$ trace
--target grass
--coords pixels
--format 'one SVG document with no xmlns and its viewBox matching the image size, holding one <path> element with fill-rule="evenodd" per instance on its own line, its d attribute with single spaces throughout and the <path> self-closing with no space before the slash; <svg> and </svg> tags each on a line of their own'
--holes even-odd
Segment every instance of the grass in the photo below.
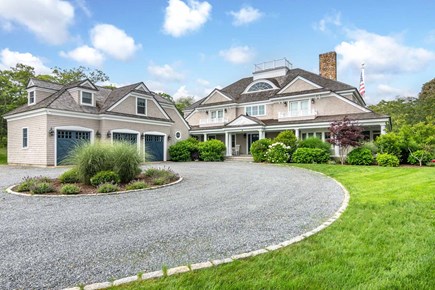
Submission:
<svg viewBox="0 0 435 290">
<path fill-rule="evenodd" d="M 0 147 L 0 165 L 3 164 L 7 164 L 7 151 L 6 147 Z"/>
<path fill-rule="evenodd" d="M 320 171 L 340 181 L 350 192 L 351 197 L 349 206 L 339 220 L 323 231 L 301 242 L 274 252 L 212 268 L 158 279 L 132 283 L 110 289 L 279 289 L 291 289 L 295 288 L 316 289 L 432 289 L 435 278 L 435 237 L 434 233 L 435 187 L 435 168 L 393 168 L 328 165 L 297 165 L 300 167 Z"/>
</svg>

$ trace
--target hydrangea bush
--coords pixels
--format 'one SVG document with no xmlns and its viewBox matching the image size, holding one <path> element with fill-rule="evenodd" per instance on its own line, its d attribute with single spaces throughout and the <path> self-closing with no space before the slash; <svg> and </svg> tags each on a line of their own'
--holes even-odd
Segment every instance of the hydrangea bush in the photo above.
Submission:
<svg viewBox="0 0 435 290">
<path fill-rule="evenodd" d="M 265 154 L 267 162 L 272 163 L 285 163 L 289 161 L 292 154 L 288 153 L 292 150 L 292 146 L 288 146 L 281 142 L 277 142 L 270 145 L 269 144 L 269 148 Z"/>
</svg>

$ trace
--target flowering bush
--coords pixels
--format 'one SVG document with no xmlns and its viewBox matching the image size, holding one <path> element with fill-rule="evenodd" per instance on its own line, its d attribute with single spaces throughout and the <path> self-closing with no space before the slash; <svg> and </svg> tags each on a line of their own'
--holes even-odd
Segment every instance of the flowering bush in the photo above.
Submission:
<svg viewBox="0 0 435 290">
<path fill-rule="evenodd" d="M 266 157 L 266 153 L 269 148 L 269 147 L 273 142 L 272 140 L 268 138 L 264 138 L 256 141 L 252 143 L 250 150 L 251 153 L 255 162 L 263 162 L 267 160 Z"/>
<path fill-rule="evenodd" d="M 267 162 L 274 163 L 284 163 L 288 162 L 291 156 L 292 155 L 288 152 L 292 149 L 291 146 L 288 146 L 281 142 L 278 142 L 271 144 L 265 155 L 266 157 Z"/>
</svg>

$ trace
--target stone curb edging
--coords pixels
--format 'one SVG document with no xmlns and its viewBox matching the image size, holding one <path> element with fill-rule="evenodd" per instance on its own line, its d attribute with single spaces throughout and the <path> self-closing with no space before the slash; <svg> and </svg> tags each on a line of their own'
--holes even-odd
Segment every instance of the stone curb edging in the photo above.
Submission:
<svg viewBox="0 0 435 290">
<path fill-rule="evenodd" d="M 183 177 L 179 177 L 179 179 L 171 183 L 166 184 L 162 185 L 154 186 L 142 189 L 120 191 L 107 193 L 102 193 L 80 194 L 72 194 L 68 195 L 62 194 L 57 195 L 39 194 L 33 194 L 18 192 L 11 190 L 16 186 L 18 186 L 16 184 L 9 187 L 6 190 L 7 193 L 16 195 L 20 196 L 33 197 L 50 197 L 54 198 L 73 197 L 99 196 L 115 195 L 136 192 L 157 189 L 174 185 L 180 183 L 183 179 Z"/>
<path fill-rule="evenodd" d="M 315 234 L 328 227 L 340 217 L 346 209 L 349 203 L 350 195 L 346 188 L 339 182 L 333 178 L 323 173 L 308 169 L 298 167 L 298 168 L 319 174 L 331 179 L 340 186 L 344 193 L 344 198 L 340 207 L 331 217 L 319 226 L 310 231 L 278 244 L 268 246 L 264 248 L 244 253 L 234 255 L 229 258 L 227 258 L 216 260 L 212 260 L 184 266 L 180 266 L 168 269 L 167 268 L 166 275 L 162 270 L 145 273 L 141 275 L 131 276 L 115 280 L 112 282 L 102 282 L 85 285 L 84 288 L 78 287 L 66 288 L 62 290 L 81 290 L 79 289 L 90 290 L 105 289 L 114 286 L 116 286 L 133 282 L 159 278 L 201 269 L 208 268 L 223 264 L 230 263 L 236 260 L 252 257 L 280 249 L 301 241 Z"/>
</svg>

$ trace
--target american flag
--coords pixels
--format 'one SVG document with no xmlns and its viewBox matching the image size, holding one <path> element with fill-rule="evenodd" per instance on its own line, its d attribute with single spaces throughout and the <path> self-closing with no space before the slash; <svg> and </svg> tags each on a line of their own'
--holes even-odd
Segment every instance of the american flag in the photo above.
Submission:
<svg viewBox="0 0 435 290">
<path fill-rule="evenodd" d="M 363 64 L 361 71 L 360 79 L 359 94 L 360 92 L 361 96 L 364 96 L 365 94 L 365 90 L 364 73 L 364 66 Z"/>
</svg>

